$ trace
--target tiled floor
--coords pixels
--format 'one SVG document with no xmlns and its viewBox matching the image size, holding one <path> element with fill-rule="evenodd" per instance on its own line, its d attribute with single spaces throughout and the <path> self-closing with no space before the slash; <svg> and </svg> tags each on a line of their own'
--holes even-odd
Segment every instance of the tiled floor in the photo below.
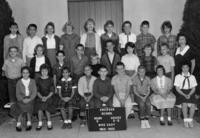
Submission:
<svg viewBox="0 0 200 138">
<path fill-rule="evenodd" d="M 73 125 L 73 129 L 67 129 L 63 130 L 60 128 L 62 124 L 58 119 L 54 119 L 54 129 L 51 131 L 47 131 L 45 126 L 40 132 L 35 131 L 35 128 L 36 124 L 33 125 L 34 129 L 32 131 L 28 132 L 22 131 L 24 132 L 16 132 L 15 129 L 15 124 L 11 122 L 7 122 L 0 126 L 0 138 L 200 138 L 200 124 L 195 123 L 195 127 L 191 129 L 185 128 L 183 126 L 182 122 L 178 123 L 179 122 L 174 121 L 174 125 L 171 127 L 166 126 L 162 127 L 159 124 L 158 119 L 151 119 L 150 121 L 152 128 L 150 129 L 142 129 L 140 128 L 140 124 L 138 119 L 130 120 L 128 120 L 128 129 L 125 131 L 100 132 L 88 132 L 87 127 L 83 128 L 79 128 L 79 121 L 76 121 Z"/>
</svg>

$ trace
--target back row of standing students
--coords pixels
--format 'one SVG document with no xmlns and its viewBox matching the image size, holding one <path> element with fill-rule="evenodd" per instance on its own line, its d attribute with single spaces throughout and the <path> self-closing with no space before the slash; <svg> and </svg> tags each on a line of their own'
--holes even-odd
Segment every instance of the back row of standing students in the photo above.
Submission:
<svg viewBox="0 0 200 138">
<path fill-rule="evenodd" d="M 108 21 L 105 26 L 106 33 L 99 38 L 94 28 L 95 24 L 94 20 L 88 19 L 84 26 L 86 33 L 82 35 L 81 40 L 77 35 L 73 33 L 73 26 L 70 24 L 66 24 L 64 28 L 68 32 L 59 39 L 55 34 L 54 24 L 50 22 L 46 25 L 45 30 L 46 35 L 41 39 L 36 36 L 37 26 L 33 24 L 30 24 L 27 29 L 29 36 L 25 39 L 23 48 L 16 44 L 12 43 L 6 46 L 9 50 L 10 57 L 5 62 L 3 68 L 8 79 L 9 93 L 11 102 L 17 101 L 12 97 L 15 97 L 15 89 L 16 83 L 21 76 L 20 69 L 25 64 L 20 58 L 16 57 L 17 52 L 19 49 L 19 56 L 23 57 L 26 64 L 30 66 L 33 72 L 33 76 L 36 80 L 40 79 L 41 72 L 40 68 L 45 62 L 50 68 L 52 64 L 54 69 L 48 72 L 50 76 L 54 75 L 54 81 L 48 86 L 57 86 L 58 81 L 61 77 L 61 70 L 65 65 L 69 67 L 73 78 L 77 85 L 79 79 L 84 73 L 84 68 L 88 63 L 92 63 L 94 74 L 98 75 L 99 68 L 101 68 L 97 61 L 100 57 L 100 63 L 104 65 L 108 71 L 108 76 L 111 77 L 116 74 L 116 65 L 121 60 L 125 67 L 126 74 L 132 78 L 135 76 L 139 65 L 141 64 L 145 66 L 147 76 L 151 78 L 156 77 L 155 67 L 160 64 L 164 66 L 168 77 L 174 80 L 174 65 L 176 74 L 180 74 L 183 61 L 191 61 L 191 70 L 194 71 L 194 55 L 187 44 L 185 35 L 181 34 L 177 37 L 180 46 L 176 51 L 177 44 L 175 36 L 170 34 L 172 27 L 170 22 L 164 22 L 161 29 L 166 33 L 158 39 L 158 54 L 162 54 L 156 59 L 153 55 L 155 40 L 154 36 L 148 32 L 149 26 L 149 22 L 144 20 L 141 24 L 141 34 L 136 37 L 131 31 L 132 24 L 128 21 L 124 22 L 122 26 L 123 28 L 123 33 L 118 36 L 113 32 L 114 25 L 112 21 Z M 16 23 L 10 26 L 11 32 L 17 33 L 18 28 Z M 15 40 L 20 35 L 10 33 L 9 39 Z M 175 65 L 173 57 L 168 54 L 168 52 L 173 55 L 176 50 L 175 58 L 176 63 Z M 39 130 L 41 127 L 41 123 L 39 123 Z M 49 121 L 48 126 L 52 126 Z M 48 111 L 45 115 L 49 116 Z M 82 44 L 78 44 L 80 40 Z M 14 45 L 18 47 L 11 47 Z M 56 57 L 58 61 L 56 64 Z M 46 107 L 45 105 L 40 107 Z"/>
</svg>

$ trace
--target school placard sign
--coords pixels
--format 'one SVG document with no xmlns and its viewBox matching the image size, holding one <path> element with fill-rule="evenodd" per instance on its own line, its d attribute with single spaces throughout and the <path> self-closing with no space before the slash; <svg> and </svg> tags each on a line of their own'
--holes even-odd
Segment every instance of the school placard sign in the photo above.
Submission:
<svg viewBox="0 0 200 138">
<path fill-rule="evenodd" d="M 127 127 L 126 120 L 125 108 L 121 107 L 117 108 L 111 107 L 105 107 L 101 108 L 89 109 L 88 114 L 88 130 L 91 131 L 111 131 L 122 130 L 126 130 Z"/>
</svg>

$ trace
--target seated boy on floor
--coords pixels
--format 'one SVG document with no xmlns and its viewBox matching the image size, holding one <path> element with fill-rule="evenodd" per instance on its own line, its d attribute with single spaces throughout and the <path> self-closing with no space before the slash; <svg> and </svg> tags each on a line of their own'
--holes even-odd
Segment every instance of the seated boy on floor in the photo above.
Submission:
<svg viewBox="0 0 200 138">
<path fill-rule="evenodd" d="M 113 94 L 113 89 L 111 83 L 111 79 L 110 79 L 107 77 L 108 71 L 106 67 L 102 65 L 101 68 L 100 67 L 98 74 L 99 72 L 100 77 L 95 80 L 93 88 L 94 100 L 95 105 L 93 105 L 97 108 L 101 108 L 99 107 L 106 106 L 111 107 L 112 105 L 113 98 L 112 100 Z"/>
</svg>

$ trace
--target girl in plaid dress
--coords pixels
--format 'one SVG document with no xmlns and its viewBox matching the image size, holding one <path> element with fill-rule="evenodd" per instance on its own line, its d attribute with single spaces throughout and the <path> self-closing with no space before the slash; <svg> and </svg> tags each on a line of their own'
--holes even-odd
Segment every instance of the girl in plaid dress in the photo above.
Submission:
<svg viewBox="0 0 200 138">
<path fill-rule="evenodd" d="M 77 101 L 75 97 L 75 90 L 76 86 L 74 86 L 74 81 L 70 76 L 70 72 L 68 68 L 66 67 L 64 67 L 62 71 L 62 78 L 58 83 L 57 87 L 58 89 L 59 99 L 58 104 L 58 108 L 59 108 L 63 119 L 63 123 L 62 127 L 63 129 L 68 128 L 72 128 L 72 123 L 71 119 L 73 115 L 73 108 L 77 107 Z M 67 115 L 66 113 L 66 109 L 68 113 Z"/>
</svg>

